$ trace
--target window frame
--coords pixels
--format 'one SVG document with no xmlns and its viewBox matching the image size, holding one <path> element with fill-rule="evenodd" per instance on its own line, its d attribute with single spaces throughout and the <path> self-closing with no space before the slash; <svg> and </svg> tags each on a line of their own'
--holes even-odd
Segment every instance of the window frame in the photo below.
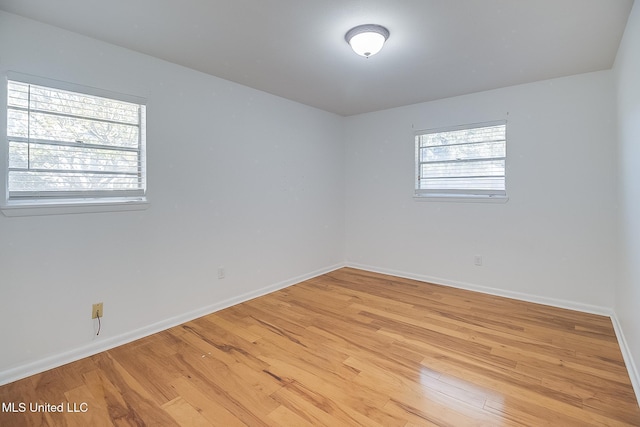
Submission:
<svg viewBox="0 0 640 427">
<path fill-rule="evenodd" d="M 436 128 L 419 130 L 414 132 L 414 147 L 415 151 L 414 164 L 414 200 L 421 201 L 436 201 L 469 202 L 506 203 L 509 199 L 507 192 L 507 120 L 497 120 L 495 121 L 483 122 Z M 421 162 L 420 153 L 420 142 L 419 137 L 425 135 L 457 131 L 499 126 L 502 125 L 505 127 L 505 154 L 504 159 L 495 157 L 496 160 L 504 160 L 505 164 L 504 178 L 504 190 L 455 189 L 437 189 L 429 190 L 420 188 L 421 165 L 426 162 Z M 462 163 L 470 159 L 459 160 Z M 479 144 L 484 142 L 476 142 Z"/>
<path fill-rule="evenodd" d="M 0 162 L 2 166 L 0 176 L 0 184 L 4 191 L 3 197 L 0 201 L 0 208 L 5 216 L 20 216 L 121 211 L 148 209 L 147 188 L 146 116 L 147 100 L 141 97 L 119 93 L 107 90 L 10 71 L 6 75 L 1 95 L 3 96 L 4 112 L 0 125 L 2 129 L 2 150 L 0 150 Z M 7 134 L 9 109 L 8 90 L 9 81 L 45 87 L 55 90 L 69 91 L 91 96 L 98 97 L 135 104 L 141 107 L 140 111 L 139 134 L 139 151 L 135 151 L 140 163 L 140 172 L 141 188 L 134 190 L 99 190 L 83 192 L 48 192 L 46 197 L 42 197 L 36 192 L 9 192 L 9 153 L 10 139 Z"/>
</svg>

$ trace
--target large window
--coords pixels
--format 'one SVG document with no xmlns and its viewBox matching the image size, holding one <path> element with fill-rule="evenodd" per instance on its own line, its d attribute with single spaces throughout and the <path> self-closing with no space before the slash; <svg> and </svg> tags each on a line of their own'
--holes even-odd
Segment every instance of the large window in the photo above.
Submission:
<svg viewBox="0 0 640 427">
<path fill-rule="evenodd" d="M 7 124 L 8 164 L 6 177 L 8 202 L 19 204 L 57 202 L 88 203 L 99 201 L 119 202 L 137 200 L 144 200 L 146 188 L 145 141 L 146 108 L 144 103 L 123 100 L 124 96 L 99 96 L 95 94 L 98 90 L 73 86 L 74 90 L 33 83 L 27 78 L 17 80 L 9 78 L 7 88 Z"/>
<path fill-rule="evenodd" d="M 505 167 L 506 157 L 506 122 L 502 121 L 417 132 L 415 137 L 416 165 L 415 195 L 421 197 L 468 197 L 477 198 L 506 197 Z"/>
</svg>

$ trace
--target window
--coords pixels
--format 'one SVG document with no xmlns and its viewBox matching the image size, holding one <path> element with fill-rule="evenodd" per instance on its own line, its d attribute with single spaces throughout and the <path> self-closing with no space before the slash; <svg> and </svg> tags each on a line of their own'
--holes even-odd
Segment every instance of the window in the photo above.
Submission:
<svg viewBox="0 0 640 427">
<path fill-rule="evenodd" d="M 506 121 L 470 125 L 417 132 L 415 137 L 416 165 L 415 195 L 419 197 L 459 197 L 485 199 L 490 198 L 499 198 L 506 199 L 505 166 L 506 158 Z"/>
<path fill-rule="evenodd" d="M 65 84 L 51 85 L 34 84 L 29 78 L 14 79 L 8 78 L 7 121 L 8 165 L 6 177 L 7 205 L 18 205 L 62 203 L 72 204 L 113 203 L 144 201 L 146 189 L 145 138 L 146 107 L 143 101 L 137 99 L 133 102 L 123 99 L 127 96 L 119 96 L 94 89 Z M 71 86 L 75 90 L 68 90 L 59 86 Z"/>
</svg>

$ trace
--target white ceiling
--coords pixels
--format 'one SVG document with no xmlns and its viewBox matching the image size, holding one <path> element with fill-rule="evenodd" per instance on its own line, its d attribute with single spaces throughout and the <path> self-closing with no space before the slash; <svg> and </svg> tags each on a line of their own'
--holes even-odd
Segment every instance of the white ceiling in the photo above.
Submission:
<svg viewBox="0 0 640 427">
<path fill-rule="evenodd" d="M 341 115 L 350 115 L 562 76 L 607 69 L 612 65 L 634 0 L 57 0 L 0 0 L 0 9 L 67 29 Z M 382 51 L 368 60 L 353 54 L 343 37 L 351 27 L 366 23 L 376 23 L 387 27 L 392 34 Z"/>
</svg>

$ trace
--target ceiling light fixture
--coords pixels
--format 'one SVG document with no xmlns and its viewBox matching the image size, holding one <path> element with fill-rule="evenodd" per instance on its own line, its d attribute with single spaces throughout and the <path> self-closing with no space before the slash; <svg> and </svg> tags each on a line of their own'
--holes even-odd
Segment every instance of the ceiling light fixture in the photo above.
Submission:
<svg viewBox="0 0 640 427">
<path fill-rule="evenodd" d="M 382 26 L 374 24 L 367 24 L 354 27 L 347 32 L 345 36 L 345 39 L 357 55 L 363 56 L 367 58 L 379 52 L 390 35 L 389 30 Z"/>
</svg>

